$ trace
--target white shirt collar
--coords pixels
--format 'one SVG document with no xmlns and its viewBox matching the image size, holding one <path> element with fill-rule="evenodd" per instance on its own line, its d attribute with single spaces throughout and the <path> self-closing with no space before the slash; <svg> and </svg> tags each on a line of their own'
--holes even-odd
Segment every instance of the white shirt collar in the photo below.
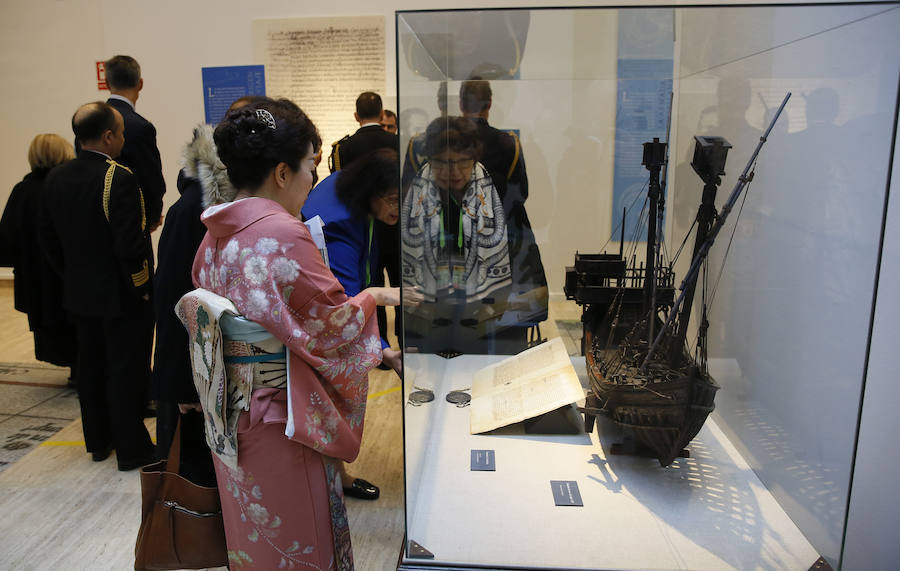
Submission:
<svg viewBox="0 0 900 571">
<path fill-rule="evenodd" d="M 381 127 L 381 125 L 378 121 L 374 121 L 372 122 L 367 122 L 360 125 L 360 128 L 362 128 L 374 125 Z"/>
<path fill-rule="evenodd" d="M 117 94 L 110 94 L 108 99 L 114 99 L 126 102 L 134 111 L 135 106 L 132 102 L 132 101 L 125 97 Z"/>
<path fill-rule="evenodd" d="M 112 157 L 105 153 L 92 149 L 81 149 L 84 151 L 91 152 L 102 155 L 103 156 L 112 161 Z"/>
</svg>

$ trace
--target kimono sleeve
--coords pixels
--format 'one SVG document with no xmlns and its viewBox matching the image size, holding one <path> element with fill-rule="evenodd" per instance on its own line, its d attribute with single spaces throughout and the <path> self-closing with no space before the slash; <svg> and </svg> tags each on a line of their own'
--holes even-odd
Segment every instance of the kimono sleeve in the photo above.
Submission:
<svg viewBox="0 0 900 571">
<path fill-rule="evenodd" d="M 329 456 L 351 460 L 358 454 L 365 411 L 369 371 L 381 362 L 382 349 L 375 317 L 375 300 L 365 291 L 348 299 L 342 287 L 325 265 L 306 227 L 297 220 L 280 223 L 272 237 L 253 238 L 255 254 L 246 256 L 241 270 L 248 283 L 260 282 L 246 291 L 229 292 L 228 296 L 247 317 L 256 321 L 284 343 L 290 353 L 289 386 L 289 417 L 286 436 Z M 263 256 L 259 253 L 270 250 L 271 254 Z"/>
</svg>

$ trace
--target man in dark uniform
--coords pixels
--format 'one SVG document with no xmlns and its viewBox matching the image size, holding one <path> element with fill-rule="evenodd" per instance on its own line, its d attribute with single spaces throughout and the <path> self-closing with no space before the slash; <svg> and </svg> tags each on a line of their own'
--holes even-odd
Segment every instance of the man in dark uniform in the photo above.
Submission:
<svg viewBox="0 0 900 571">
<path fill-rule="evenodd" d="M 356 111 L 353 116 L 361 126 L 353 135 L 349 135 L 332 144 L 332 152 L 329 158 L 329 168 L 332 173 L 346 167 L 354 160 L 368 153 L 380 148 L 390 148 L 399 152 L 399 139 L 397 134 L 386 132 L 381 125 L 383 114 L 383 106 L 381 97 L 373 92 L 364 92 L 356 99 Z"/>
<path fill-rule="evenodd" d="M 361 126 L 357 131 L 332 144 L 332 153 L 329 159 L 329 167 L 332 173 L 345 168 L 356 159 L 381 148 L 389 148 L 399 152 L 399 136 L 394 132 L 387 131 L 382 125 L 384 114 L 382 99 L 376 92 L 364 92 L 356 99 L 356 111 L 353 116 Z M 399 240 L 397 226 L 389 226 L 379 221 L 375 221 L 374 230 L 379 248 L 379 267 L 375 269 L 371 285 L 376 286 L 385 286 L 384 271 L 387 270 L 390 285 L 394 286 L 399 285 L 400 278 L 399 259 Z M 387 319 L 384 307 L 377 307 L 377 318 L 381 336 L 387 339 Z M 401 325 L 399 318 L 395 323 L 395 332 L 400 339 Z M 382 365 L 378 368 L 388 368 Z"/>
<path fill-rule="evenodd" d="M 120 113 L 106 103 L 96 102 L 81 106 L 72 117 L 72 128 L 81 145 L 77 158 L 58 167 L 49 174 L 41 201 L 40 240 L 51 265 L 63 278 L 63 305 L 75 318 L 78 335 L 78 389 L 86 447 L 95 461 L 103 461 L 115 448 L 119 470 L 130 470 L 153 461 L 153 445 L 142 418 L 150 372 L 148 367 L 153 328 L 151 301 L 152 256 L 144 201 L 137 177 L 114 160 L 124 145 L 124 122 Z"/>
<path fill-rule="evenodd" d="M 130 168 L 137 177 L 146 202 L 147 216 L 151 233 L 161 224 L 163 197 L 166 190 L 159 151 L 157 147 L 155 126 L 135 111 L 135 106 L 143 86 L 140 66 L 134 58 L 124 55 L 117 55 L 105 62 L 105 70 L 106 78 L 111 94 L 107 102 L 122 115 L 125 125 L 126 142 L 121 154 L 118 158 L 121 164 Z"/>
<path fill-rule="evenodd" d="M 501 131 L 489 125 L 488 119 L 492 103 L 492 90 L 489 82 L 485 80 L 468 80 L 461 83 L 459 95 L 459 106 L 463 115 L 475 122 L 483 148 L 481 162 L 490 174 L 503 204 L 506 219 L 513 289 L 510 299 L 510 308 L 505 315 L 513 317 L 516 329 L 530 328 L 547 319 L 548 293 L 546 278 L 539 250 L 525 208 L 529 190 L 524 158 L 516 132 Z"/>
<path fill-rule="evenodd" d="M 382 128 L 389 133 L 398 134 L 398 119 L 396 114 L 390 110 L 386 109 L 383 111 L 383 115 L 381 123 Z"/>
</svg>

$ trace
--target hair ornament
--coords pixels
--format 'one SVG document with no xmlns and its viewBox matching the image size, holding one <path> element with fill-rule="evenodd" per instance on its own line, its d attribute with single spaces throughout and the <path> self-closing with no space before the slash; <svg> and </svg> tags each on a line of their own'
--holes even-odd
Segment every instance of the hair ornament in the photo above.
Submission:
<svg viewBox="0 0 900 571">
<path fill-rule="evenodd" d="M 257 119 L 261 120 L 267 127 L 273 130 L 276 130 L 276 124 L 274 116 L 266 109 L 258 109 L 255 111 Z"/>
</svg>

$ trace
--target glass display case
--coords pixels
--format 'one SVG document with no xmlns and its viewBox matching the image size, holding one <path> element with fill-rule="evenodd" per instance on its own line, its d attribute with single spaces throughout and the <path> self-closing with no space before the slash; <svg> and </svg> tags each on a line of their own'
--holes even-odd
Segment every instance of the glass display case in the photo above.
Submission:
<svg viewBox="0 0 900 571">
<path fill-rule="evenodd" d="M 896 4 L 849 3 L 824 5 L 404 11 L 396 15 L 398 102 L 403 177 L 400 240 L 402 254 L 406 540 L 399 569 L 797 569 L 840 564 L 897 117 L 900 12 Z M 657 399 L 663 410 L 619 403 L 599 388 L 604 383 Z M 665 387 L 689 377 L 695 379 L 676 391 Z"/>
</svg>

